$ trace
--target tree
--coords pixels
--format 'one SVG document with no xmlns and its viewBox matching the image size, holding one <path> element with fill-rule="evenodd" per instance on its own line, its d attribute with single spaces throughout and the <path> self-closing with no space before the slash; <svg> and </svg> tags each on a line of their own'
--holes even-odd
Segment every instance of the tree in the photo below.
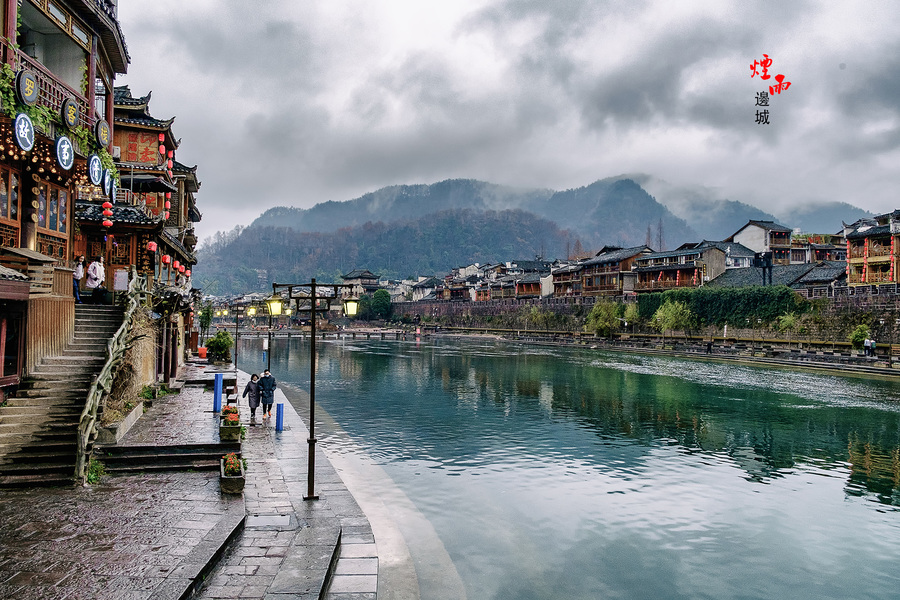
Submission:
<svg viewBox="0 0 900 600">
<path fill-rule="evenodd" d="M 849 340 L 854 348 L 858 350 L 863 347 L 865 339 L 869 337 L 869 330 L 867 325 L 863 324 L 859 324 L 848 337 Z"/>
<path fill-rule="evenodd" d="M 792 333 L 796 330 L 799 324 L 799 319 L 795 313 L 791 312 L 778 317 L 776 320 L 776 326 L 778 331 L 783 333 L 787 332 L 789 336 L 788 344 L 790 345 Z"/>
<path fill-rule="evenodd" d="M 389 292 L 380 288 L 373 295 L 371 303 L 371 310 L 375 318 L 384 319 L 388 319 L 391 312 L 391 300 Z"/>
<path fill-rule="evenodd" d="M 605 336 L 611 335 L 612 331 L 616 329 L 619 321 L 618 316 L 621 306 L 619 304 L 605 300 L 596 302 L 588 316 L 585 331 Z"/>
<path fill-rule="evenodd" d="M 684 302 L 667 300 L 663 305 L 659 307 L 653 317 L 654 326 L 665 336 L 665 332 L 675 330 L 691 328 L 695 316 Z"/>
<path fill-rule="evenodd" d="M 625 308 L 624 317 L 625 321 L 633 326 L 637 324 L 640 320 L 640 311 L 637 303 L 628 303 Z"/>
<path fill-rule="evenodd" d="M 205 339 L 208 336 L 209 328 L 211 324 L 213 316 L 213 307 L 211 302 L 207 301 L 201 306 L 199 321 L 201 338 Z"/>
</svg>

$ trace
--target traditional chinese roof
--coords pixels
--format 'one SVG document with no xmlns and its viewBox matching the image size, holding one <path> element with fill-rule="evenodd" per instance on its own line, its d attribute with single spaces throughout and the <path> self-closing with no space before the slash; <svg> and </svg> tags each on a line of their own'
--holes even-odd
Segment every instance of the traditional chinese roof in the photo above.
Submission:
<svg viewBox="0 0 900 600">
<path fill-rule="evenodd" d="M 697 246 L 698 249 L 706 247 L 715 247 L 725 252 L 728 256 L 733 258 L 746 257 L 754 257 L 756 253 L 754 251 L 739 243 L 734 242 L 716 241 L 711 241 L 705 240 Z"/>
<path fill-rule="evenodd" d="M 576 263 L 574 264 L 566 265 L 553 270 L 552 273 L 553 275 L 560 274 L 575 273 L 583 270 L 584 266 L 582 263 Z"/>
<path fill-rule="evenodd" d="M 823 261 L 818 263 L 809 271 L 793 283 L 791 287 L 800 287 L 818 284 L 828 284 L 846 278 L 846 264 L 842 261 Z"/>
<path fill-rule="evenodd" d="M 773 221 L 761 220 L 749 220 L 747 225 L 740 229 L 743 229 L 750 225 L 754 225 L 761 228 L 771 231 L 790 233 L 793 231 L 791 229 L 782 225 L 778 224 Z"/>
<path fill-rule="evenodd" d="M 13 269 L 2 266 L 0 266 L 0 280 L 25 281 L 29 281 L 30 278 L 22 273 Z"/>
<path fill-rule="evenodd" d="M 163 223 L 160 218 L 151 216 L 146 213 L 143 207 L 121 203 L 115 203 L 112 208 L 113 216 L 109 218 L 114 224 L 124 223 L 146 227 L 152 227 Z M 84 223 L 100 223 L 107 218 L 102 215 L 103 209 L 102 204 L 90 202 L 76 202 L 76 209 L 75 216 L 77 221 Z"/>
<path fill-rule="evenodd" d="M 438 285 L 440 285 L 441 281 L 434 277 L 430 277 L 422 281 L 416 283 L 411 286 L 413 288 L 432 288 Z"/>
<path fill-rule="evenodd" d="M 612 249 L 606 252 L 602 251 L 593 258 L 584 261 L 583 266 L 618 263 L 627 259 L 651 250 L 648 246 L 643 245 L 635 247 Z"/>
<path fill-rule="evenodd" d="M 377 276 L 372 273 L 366 269 L 356 269 L 347 274 L 342 276 L 342 279 L 346 280 L 351 279 L 377 279 Z"/>
<path fill-rule="evenodd" d="M 747 267 L 745 268 L 729 269 L 709 282 L 708 285 L 715 287 L 742 287 L 763 285 L 763 268 L 755 267 Z M 785 285 L 790 286 L 794 284 L 818 265 L 812 263 L 791 265 L 773 265 L 771 275 L 772 285 Z M 844 263 L 837 263 L 842 265 L 845 269 Z"/>
<path fill-rule="evenodd" d="M 145 96 L 136 98 L 132 96 L 130 88 L 128 85 L 114 86 L 114 106 L 118 106 L 132 108 L 146 108 L 149 103 L 152 93 L 151 91 Z"/>
<path fill-rule="evenodd" d="M 643 262 L 657 258 L 661 258 L 690 255 L 695 254 L 703 254 L 704 251 L 714 248 L 724 252 L 724 250 L 714 246 L 702 246 L 699 244 L 694 244 L 687 247 L 683 246 L 679 249 L 668 251 L 656 252 L 652 252 L 642 255 L 638 260 Z"/>
<path fill-rule="evenodd" d="M 184 245 L 179 239 L 171 230 L 173 228 L 164 228 L 160 234 L 160 239 L 183 257 L 186 262 L 196 263 L 196 256 L 189 250 Z"/>
<path fill-rule="evenodd" d="M 890 225 L 870 226 L 864 225 L 849 233 L 845 236 L 847 240 L 854 239 L 862 239 L 870 237 L 883 236 L 887 236 L 891 234 Z"/>
<path fill-rule="evenodd" d="M 178 188 L 163 177 L 152 174 L 140 173 L 135 174 L 129 170 L 120 167 L 119 173 L 120 177 L 120 185 L 124 188 L 138 193 L 155 192 L 177 192 Z"/>
</svg>

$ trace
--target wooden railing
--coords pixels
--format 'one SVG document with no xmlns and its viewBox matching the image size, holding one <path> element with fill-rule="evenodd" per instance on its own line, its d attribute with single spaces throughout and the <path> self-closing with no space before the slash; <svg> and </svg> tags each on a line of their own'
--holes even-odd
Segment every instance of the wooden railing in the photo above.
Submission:
<svg viewBox="0 0 900 600">
<path fill-rule="evenodd" d="M 134 313 L 143 305 L 148 293 L 146 277 L 137 274 L 136 267 L 132 266 L 129 287 L 127 294 L 127 305 L 122 324 L 107 344 L 108 354 L 106 362 L 89 390 L 85 405 L 80 417 L 75 473 L 76 481 L 85 482 L 89 457 L 88 447 L 95 435 L 97 424 L 97 415 L 102 399 L 109 394 L 116 374 L 132 341 L 132 329 Z"/>
<path fill-rule="evenodd" d="M 55 296 L 71 296 L 73 292 L 72 278 L 73 270 L 68 268 L 60 267 L 54 267 L 53 274 L 52 294 Z"/>
<path fill-rule="evenodd" d="M 635 289 L 665 289 L 683 287 L 695 287 L 699 284 L 693 282 L 689 277 L 688 279 L 677 282 L 674 280 L 655 280 L 647 282 L 636 282 Z"/>
</svg>

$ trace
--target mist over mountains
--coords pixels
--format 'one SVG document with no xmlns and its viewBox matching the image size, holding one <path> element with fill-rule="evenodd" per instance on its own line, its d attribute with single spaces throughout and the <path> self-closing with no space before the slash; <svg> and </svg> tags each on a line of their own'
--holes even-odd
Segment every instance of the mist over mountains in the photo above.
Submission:
<svg viewBox="0 0 900 600">
<path fill-rule="evenodd" d="M 217 233 L 201 246 L 195 275 L 199 287 L 214 295 L 261 290 L 273 281 L 307 281 L 311 276 L 331 282 L 355 268 L 366 268 L 384 277 L 401 278 L 445 273 L 454 267 L 472 263 L 542 258 L 567 258 L 577 246 L 591 253 L 605 245 L 636 246 L 648 241 L 655 250 L 673 249 L 685 242 L 728 237 L 751 219 L 772 220 L 804 232 L 833 233 L 840 229 L 842 221 L 850 222 L 870 214 L 850 204 L 835 202 L 789 208 L 775 216 L 745 203 L 719 198 L 714 190 L 700 186 L 674 186 L 644 173 L 605 178 L 583 187 L 561 191 L 519 188 L 466 179 L 447 180 L 431 184 L 389 186 L 344 202 L 327 201 L 309 208 L 277 207 L 267 210 L 248 227 Z"/>
</svg>

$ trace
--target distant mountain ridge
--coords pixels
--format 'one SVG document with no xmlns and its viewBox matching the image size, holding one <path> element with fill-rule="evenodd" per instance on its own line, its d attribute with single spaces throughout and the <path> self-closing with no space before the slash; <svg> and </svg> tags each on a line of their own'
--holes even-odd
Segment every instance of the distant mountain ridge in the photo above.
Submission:
<svg viewBox="0 0 900 600">
<path fill-rule="evenodd" d="M 333 281 L 354 268 L 364 267 L 381 276 L 396 278 L 447 273 L 451 268 L 477 262 L 531 259 L 538 255 L 548 259 L 566 258 L 578 249 L 590 253 L 606 245 L 633 246 L 646 243 L 656 250 L 673 249 L 688 241 L 721 240 L 733 234 L 750 219 L 770 220 L 811 233 L 834 233 L 843 221 L 851 222 L 870 213 L 843 202 L 787 209 L 780 218 L 741 202 L 718 198 L 716 191 L 700 186 L 674 186 L 644 173 L 604 178 L 584 187 L 561 191 L 509 187 L 470 179 L 446 180 L 431 184 L 389 186 L 348 201 L 320 203 L 308 209 L 277 207 L 267 210 L 248 227 L 218 233 L 199 248 L 198 281 L 210 294 L 255 291 L 266 281 L 292 281 L 317 276 Z"/>
</svg>

